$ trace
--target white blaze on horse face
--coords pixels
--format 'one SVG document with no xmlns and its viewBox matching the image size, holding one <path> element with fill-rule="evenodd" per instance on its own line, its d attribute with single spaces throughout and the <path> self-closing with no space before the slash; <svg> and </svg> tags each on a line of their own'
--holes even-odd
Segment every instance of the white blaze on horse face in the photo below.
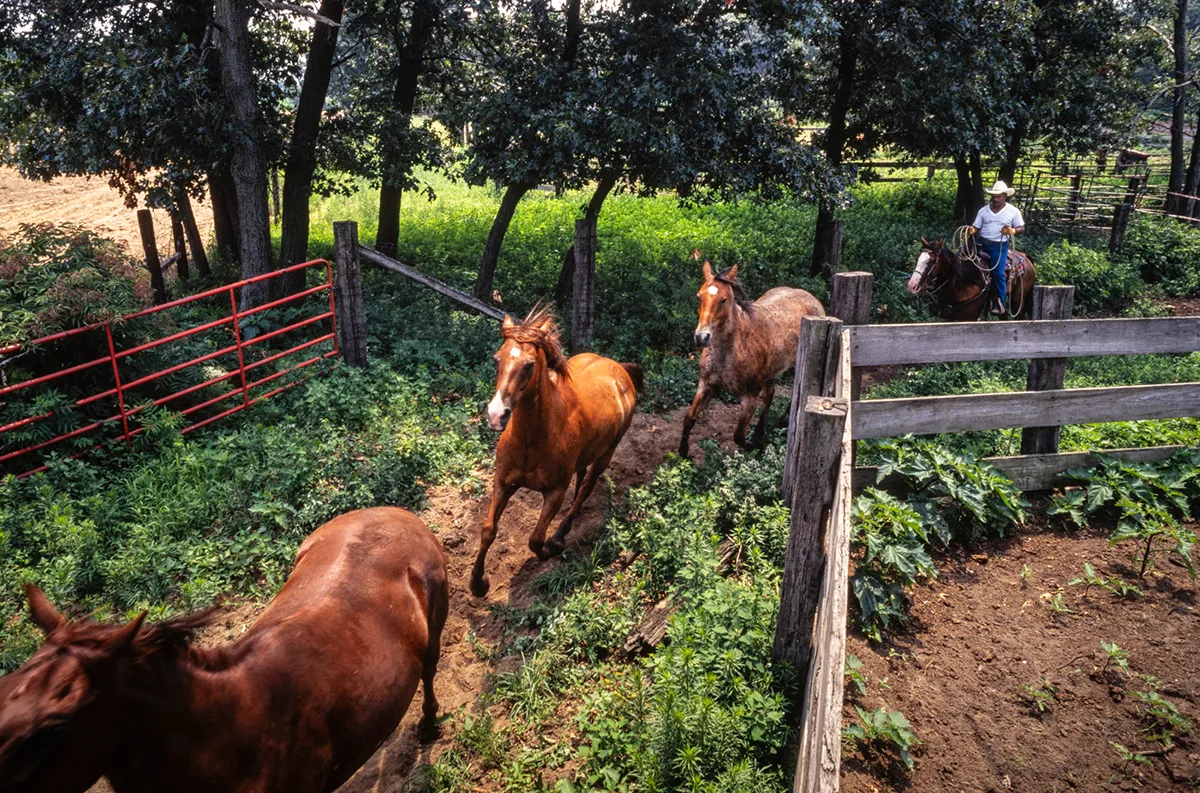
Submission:
<svg viewBox="0 0 1200 793">
<path fill-rule="evenodd" d="M 497 431 L 503 430 L 505 426 L 505 418 L 510 412 L 510 407 L 505 402 L 498 389 L 487 406 L 487 414 L 488 424 L 491 429 Z"/>
<path fill-rule="evenodd" d="M 711 285 L 707 290 L 709 295 L 717 295 L 719 290 L 717 286 Z"/>
<path fill-rule="evenodd" d="M 522 355 L 520 347 L 515 346 L 510 349 L 510 357 L 514 358 L 518 358 Z"/>
<path fill-rule="evenodd" d="M 932 260 L 931 254 L 926 251 L 922 251 L 918 258 L 916 268 L 912 274 L 907 284 L 908 289 L 912 294 L 916 294 L 919 290 Z"/>
</svg>

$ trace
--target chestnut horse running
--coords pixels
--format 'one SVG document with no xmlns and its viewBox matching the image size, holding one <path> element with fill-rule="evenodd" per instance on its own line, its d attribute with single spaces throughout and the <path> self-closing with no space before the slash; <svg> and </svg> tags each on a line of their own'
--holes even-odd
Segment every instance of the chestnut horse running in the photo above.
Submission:
<svg viewBox="0 0 1200 793">
<path fill-rule="evenodd" d="M 505 316 L 501 331 L 504 341 L 496 355 L 496 391 L 487 408 L 488 427 L 502 432 L 497 448 L 491 504 L 480 534 L 480 544 L 471 579 L 471 592 L 482 598 L 491 586 L 485 571 L 485 557 L 495 538 L 499 520 L 511 496 L 522 487 L 543 493 L 542 511 L 527 544 L 542 560 L 561 553 L 572 523 L 610 461 L 633 416 L 643 377 L 639 366 L 619 363 L 589 352 L 564 358 L 553 316 L 548 310 L 536 308 L 520 324 Z M 546 528 L 561 506 L 573 475 L 577 478 L 573 502 L 554 535 L 546 541 Z"/>
<path fill-rule="evenodd" d="M 82 793 L 104 775 L 116 793 L 321 793 L 341 786 L 397 728 L 422 680 L 424 684 L 423 737 L 433 737 L 437 707 L 433 684 L 448 605 L 445 559 L 438 541 L 420 520 L 401 508 L 378 508 L 349 512 L 321 526 L 300 546 L 290 578 L 248 632 L 233 644 L 205 650 L 191 643 L 192 632 L 214 621 L 214 610 L 156 624 L 143 624 L 145 613 L 123 626 L 65 619 L 36 586 L 25 585 L 33 621 L 48 637 L 43 645 L 18 671 L 0 678 L 0 791 Z"/>
<path fill-rule="evenodd" d="M 699 319 L 694 335 L 695 343 L 701 348 L 700 377 L 694 398 L 684 420 L 678 455 L 686 458 L 689 454 L 689 437 L 694 424 L 717 388 L 722 388 L 740 399 L 740 411 L 734 439 L 739 446 L 746 447 L 746 431 L 762 398 L 762 412 L 750 446 L 761 446 L 769 411 L 774 397 L 776 378 L 794 366 L 802 317 L 825 315 L 821 302 L 806 290 L 784 287 L 773 288 L 751 304 L 737 278 L 738 264 L 723 273 L 714 273 L 709 261 L 702 264 L 704 281 L 699 291 Z"/>
<path fill-rule="evenodd" d="M 949 321 L 977 321 L 987 306 L 988 285 L 981 268 L 968 257 L 952 252 L 942 240 L 930 242 L 921 237 L 922 248 L 907 286 L 911 294 L 928 293 L 935 302 L 938 315 Z M 1032 260 L 1023 252 L 1009 251 L 1016 269 L 1009 274 L 1007 307 L 1014 318 L 1032 309 L 1032 293 L 1036 279 L 1036 273 Z"/>
</svg>

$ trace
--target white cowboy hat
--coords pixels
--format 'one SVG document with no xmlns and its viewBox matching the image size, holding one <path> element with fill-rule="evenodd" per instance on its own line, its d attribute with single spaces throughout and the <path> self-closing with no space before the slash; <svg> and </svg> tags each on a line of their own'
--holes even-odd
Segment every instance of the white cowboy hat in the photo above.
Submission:
<svg viewBox="0 0 1200 793">
<path fill-rule="evenodd" d="M 992 189 L 983 191 L 990 195 L 998 195 L 1002 193 L 1009 197 L 1013 196 L 1016 192 L 1015 188 L 1011 188 L 1003 180 L 997 180 Z"/>
</svg>

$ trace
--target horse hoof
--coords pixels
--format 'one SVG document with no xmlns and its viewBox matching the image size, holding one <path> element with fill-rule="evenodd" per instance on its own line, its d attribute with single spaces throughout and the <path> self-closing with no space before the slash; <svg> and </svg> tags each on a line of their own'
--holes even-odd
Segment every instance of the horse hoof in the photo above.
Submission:
<svg viewBox="0 0 1200 793">
<path fill-rule="evenodd" d="M 418 730 L 418 738 L 421 743 L 429 743 L 437 739 L 441 734 L 441 729 L 436 716 L 426 716 L 419 721 Z"/>
<path fill-rule="evenodd" d="M 544 552 L 544 542 L 534 539 L 529 539 L 528 546 L 530 551 L 541 559 L 545 559 Z"/>
<path fill-rule="evenodd" d="M 562 541 L 552 538 L 545 543 L 544 550 L 545 555 L 542 559 L 547 559 L 559 556 L 563 553 L 564 548 L 564 544 Z"/>
<path fill-rule="evenodd" d="M 470 582 L 470 590 L 473 595 L 480 598 L 485 597 L 488 593 L 490 589 L 490 582 L 489 577 L 485 576 L 477 579 L 473 577 Z"/>
</svg>

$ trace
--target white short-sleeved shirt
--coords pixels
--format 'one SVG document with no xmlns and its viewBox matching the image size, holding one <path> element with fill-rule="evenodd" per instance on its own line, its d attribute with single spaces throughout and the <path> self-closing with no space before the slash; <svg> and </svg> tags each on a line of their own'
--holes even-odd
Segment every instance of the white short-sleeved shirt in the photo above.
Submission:
<svg viewBox="0 0 1200 793">
<path fill-rule="evenodd" d="M 979 210 L 972 225 L 979 230 L 980 235 L 985 239 L 996 242 L 1003 241 L 1001 230 L 1006 224 L 1015 228 L 1025 226 L 1019 208 L 1008 202 L 998 213 L 993 212 L 989 203 Z"/>
</svg>

